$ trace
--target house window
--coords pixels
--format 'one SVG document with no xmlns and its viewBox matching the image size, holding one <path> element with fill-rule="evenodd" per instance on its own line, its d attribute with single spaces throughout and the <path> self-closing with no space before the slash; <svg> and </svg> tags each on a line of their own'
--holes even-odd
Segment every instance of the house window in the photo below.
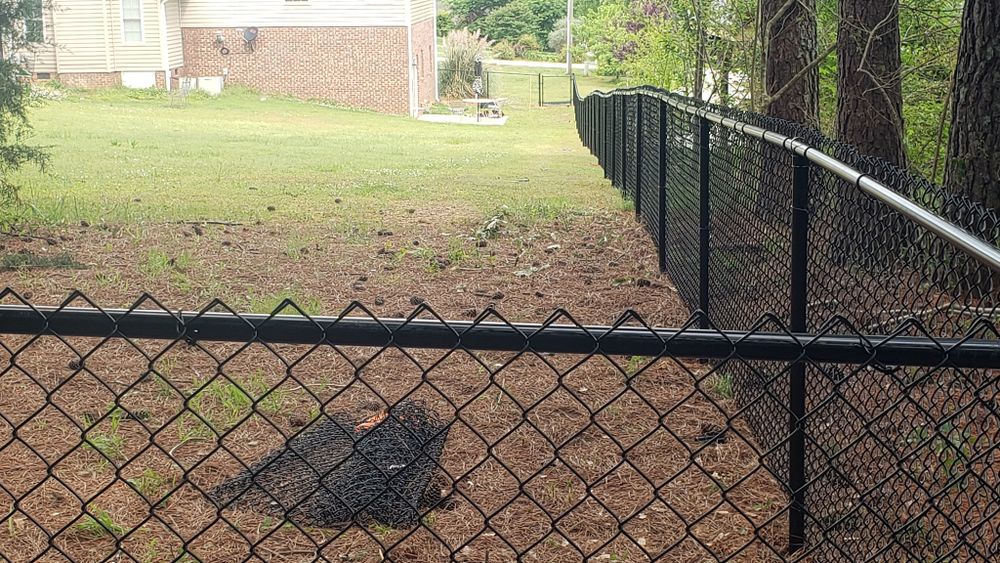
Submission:
<svg viewBox="0 0 1000 563">
<path fill-rule="evenodd" d="M 123 40 L 128 43 L 139 43 L 143 42 L 142 0 L 122 0 L 122 20 Z"/>
<path fill-rule="evenodd" d="M 28 3 L 28 12 L 25 21 L 25 37 L 28 42 L 33 43 L 42 43 L 45 39 L 44 34 L 43 11 L 43 0 L 35 0 Z"/>
</svg>

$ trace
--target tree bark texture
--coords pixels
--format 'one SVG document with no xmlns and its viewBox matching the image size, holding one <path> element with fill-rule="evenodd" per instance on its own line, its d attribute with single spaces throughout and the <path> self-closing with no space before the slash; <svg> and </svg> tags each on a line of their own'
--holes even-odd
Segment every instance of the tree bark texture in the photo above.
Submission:
<svg viewBox="0 0 1000 563">
<path fill-rule="evenodd" d="M 970 197 L 994 209 L 1000 209 L 1000 3 L 995 0 L 967 0 L 962 20 L 962 28 L 952 98 L 952 121 L 945 181 L 946 186 L 953 192 Z"/>
<path fill-rule="evenodd" d="M 695 0 L 696 34 L 696 61 L 694 75 L 693 96 L 699 100 L 704 99 L 704 85 L 706 61 L 706 44 L 705 31 L 703 17 L 703 0 Z"/>
<path fill-rule="evenodd" d="M 837 134 L 841 141 L 858 147 L 863 154 L 877 156 L 903 168 L 906 164 L 903 131 L 899 13 L 899 0 L 840 0 L 837 47 L 838 61 Z"/>
<path fill-rule="evenodd" d="M 764 47 L 765 91 L 767 102 L 766 113 L 771 116 L 816 127 L 819 125 L 819 68 L 806 69 L 817 56 L 816 0 L 761 0 L 761 35 Z"/>
</svg>

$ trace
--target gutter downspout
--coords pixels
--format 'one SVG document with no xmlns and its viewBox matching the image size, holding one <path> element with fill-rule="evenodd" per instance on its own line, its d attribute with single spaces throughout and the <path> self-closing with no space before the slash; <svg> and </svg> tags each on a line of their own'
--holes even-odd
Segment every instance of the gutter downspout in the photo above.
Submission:
<svg viewBox="0 0 1000 563">
<path fill-rule="evenodd" d="M 437 0 L 432 3 L 433 7 L 433 35 L 432 39 L 433 43 L 433 55 L 431 64 L 433 64 L 434 76 L 434 99 L 436 102 L 440 100 L 439 82 L 438 47 L 438 35 L 439 31 L 437 22 L 438 22 Z"/>
<path fill-rule="evenodd" d="M 113 54 L 114 46 L 117 42 L 112 40 L 111 36 L 113 28 L 110 19 L 110 3 L 114 0 L 108 0 L 102 3 L 103 37 L 104 43 L 105 65 L 105 72 L 109 73 L 113 72 L 114 67 L 113 62 Z"/>
<path fill-rule="evenodd" d="M 406 0 L 405 8 L 405 12 L 407 36 L 407 57 L 408 97 L 409 113 L 410 117 L 417 117 L 418 113 L 418 93 L 416 92 L 417 84 L 415 78 L 415 61 L 413 55 L 413 36 L 412 29 L 413 25 L 412 16 L 412 0 Z"/>
<path fill-rule="evenodd" d="M 159 0 L 158 5 L 158 15 L 160 31 L 160 37 L 161 49 L 165 86 L 166 91 L 171 91 L 171 75 L 169 59 L 169 44 L 167 34 L 166 4 L 168 0 Z"/>
</svg>

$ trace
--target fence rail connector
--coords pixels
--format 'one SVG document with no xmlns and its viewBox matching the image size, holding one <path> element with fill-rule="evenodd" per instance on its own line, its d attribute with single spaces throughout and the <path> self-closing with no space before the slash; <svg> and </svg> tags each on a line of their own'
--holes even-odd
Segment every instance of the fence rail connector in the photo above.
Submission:
<svg viewBox="0 0 1000 563">
<path fill-rule="evenodd" d="M 791 499 L 789 514 L 789 553 L 793 553 L 805 545 L 806 484 L 805 420 L 806 414 L 806 363 L 798 360 L 789 371 L 789 424 L 790 428 L 789 451 L 789 484 Z M 806 332 L 808 317 L 808 222 L 810 161 L 803 156 L 795 155 L 793 162 L 793 188 L 791 214 L 791 264 L 790 311 L 789 328 L 794 333 L 801 334 Z"/>
</svg>

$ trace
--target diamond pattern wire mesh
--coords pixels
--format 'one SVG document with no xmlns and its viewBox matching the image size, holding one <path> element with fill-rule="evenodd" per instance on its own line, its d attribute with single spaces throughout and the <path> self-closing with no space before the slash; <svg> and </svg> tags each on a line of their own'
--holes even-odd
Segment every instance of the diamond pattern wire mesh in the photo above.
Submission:
<svg viewBox="0 0 1000 563">
<path fill-rule="evenodd" d="M 775 452 L 783 450 L 788 433 L 767 447 L 753 433 L 755 405 L 776 403 L 791 364 L 800 361 L 819 371 L 829 368 L 813 359 L 818 340 L 794 341 L 776 317 L 761 317 L 748 334 L 696 330 L 698 315 L 676 331 L 653 330 L 631 312 L 607 328 L 581 328 L 562 310 L 540 325 L 513 325 L 491 310 L 470 324 L 443 321 L 424 305 L 403 321 L 382 322 L 356 303 L 334 318 L 311 319 L 287 301 L 272 315 L 240 316 L 216 301 L 197 313 L 177 315 L 145 295 L 128 311 L 104 311 L 78 293 L 53 310 L 38 310 L 12 292 L 4 291 L 0 304 L 21 306 L 18 320 L 0 308 L 0 503 L 0 557 L 10 561 L 509 561 L 513 560 L 752 561 L 832 558 L 988 560 L 997 553 L 993 526 L 998 508 L 995 427 L 979 431 L 976 421 L 993 414 L 998 385 L 954 355 L 963 343 L 924 338 L 941 356 L 900 373 L 884 371 L 878 355 L 924 327 L 914 322 L 879 342 L 855 335 L 861 353 L 842 368 L 846 378 L 879 376 L 881 411 L 873 420 L 849 419 L 860 424 L 838 448 L 821 452 L 838 480 L 838 519 L 812 514 L 825 533 L 807 552 L 785 552 L 789 500 L 784 475 L 773 471 Z M 879 447 L 896 462 L 892 468 L 860 465 L 854 452 L 861 447 Z M 550 334 L 569 329 L 585 336 L 574 352 L 554 353 Z M 732 373 L 751 374 L 763 383 L 737 401 L 728 382 Z M 948 372 L 956 379 L 913 387 L 908 373 Z M 769 359 L 758 336 L 792 342 L 790 350 Z M 851 398 L 831 392 L 809 413 L 812 421 L 829 404 Z M 201 324 L 218 311 L 233 323 L 214 331 Z M 808 436 L 816 449 L 826 444 L 824 419 Z M 969 338 L 997 337 L 991 324 L 970 330 Z M 850 332 L 843 319 L 833 319 L 820 332 Z M 141 330 L 152 312 L 160 315 L 155 336 Z M 919 413 L 922 426 L 899 425 L 902 413 Z M 506 348 L 497 345 L 499 329 L 508 329 Z M 365 334 L 346 322 L 369 321 Z M 487 339 L 473 334 L 483 327 L 493 331 Z M 867 526 L 844 530 L 857 519 Z M 614 341 L 628 334 L 631 345 Z"/>
<path fill-rule="evenodd" d="M 652 356 L 611 355 L 603 349 L 606 336 L 629 330 L 655 335 L 639 318 L 628 314 L 577 354 L 550 354 L 530 344 L 558 324 L 576 326 L 568 312 L 557 312 L 521 345 L 508 352 L 486 352 L 463 346 L 406 347 L 394 343 L 405 326 L 433 320 L 455 334 L 470 327 L 452 327 L 423 306 L 402 324 L 390 329 L 356 303 L 332 320 L 301 319 L 313 343 L 278 345 L 263 335 L 279 333 L 279 316 L 240 317 L 218 302 L 181 319 L 147 296 L 126 312 L 105 312 L 77 293 L 52 312 L 30 308 L 18 326 L 2 316 L 0 341 L 5 367 L 0 378 L 0 555 L 8 561 L 312 561 L 508 561 L 519 559 L 574 561 L 612 556 L 621 560 L 688 560 L 777 557 L 783 548 L 781 524 L 788 502 L 763 465 L 741 416 L 725 393 L 713 389 L 714 371 L 698 361 L 665 353 L 667 341 L 657 336 L 660 352 Z M 246 341 L 214 341 L 195 328 L 200 320 L 219 310 L 237 320 Z M 106 336 L 70 336 L 62 327 L 80 313 L 69 307 L 100 311 Z M 342 345 L 334 336 L 346 316 L 372 321 L 371 345 Z M 148 312 L 162 313 L 167 336 L 155 339 L 131 336 L 130 323 Z M 471 326 L 493 323 L 518 330 L 494 312 L 487 312 Z M 5 291 L 2 304 L 32 306 L 15 294 Z M 300 313 L 288 301 L 276 313 Z"/>
<path fill-rule="evenodd" d="M 625 136 L 623 170 L 624 168 L 624 182 L 623 191 L 628 199 L 635 202 L 637 198 L 636 181 L 636 168 L 635 163 L 637 159 L 637 139 L 636 135 L 637 131 L 636 116 L 638 116 L 637 109 L 637 97 L 634 96 L 623 99 L 625 112 L 634 118 L 624 121 L 624 134 Z"/>
<path fill-rule="evenodd" d="M 638 192 L 639 198 L 638 204 L 641 219 L 648 230 L 653 233 L 658 233 L 661 213 L 660 207 L 659 172 L 660 137 L 656 135 L 660 118 L 660 108 L 658 104 L 647 103 L 646 98 L 639 98 L 639 103 L 643 104 L 642 115 L 642 124 L 638 131 L 641 136 L 640 188 Z"/>
<path fill-rule="evenodd" d="M 794 556 L 823 561 L 858 560 L 995 560 L 1000 552 L 1000 521 L 995 464 L 997 436 L 996 377 L 993 369 L 959 369 L 946 363 L 928 368 L 873 364 L 855 367 L 809 362 L 806 373 L 806 546 Z M 990 323 L 997 319 L 997 276 L 969 256 L 822 168 L 810 167 L 807 329 L 811 332 L 907 335 L 940 338 L 975 333 L 979 338 L 996 339 Z M 708 307 L 713 325 L 722 329 L 769 330 L 788 320 L 791 270 L 791 213 L 793 160 L 791 153 L 735 129 L 712 124 L 709 167 L 710 226 Z M 665 268 L 690 310 L 699 309 L 699 246 L 700 118 L 665 102 L 673 100 L 799 140 L 838 159 L 988 242 L 1000 240 L 1000 221 L 991 210 L 797 124 L 734 109 L 719 107 L 647 87 L 576 99 L 581 137 L 600 153 L 608 137 L 591 134 L 594 127 L 618 128 L 617 122 L 592 123 L 586 116 L 627 99 L 645 98 L 644 111 L 653 106 L 670 114 L 666 122 L 640 134 L 666 142 L 666 214 L 642 221 L 656 241 L 664 229 Z M 731 363 L 713 366 L 725 378 L 770 472 L 783 484 L 788 476 L 788 363 Z M 640 201 L 661 197 L 658 185 L 643 183 Z M 635 115 L 608 114 L 636 122 Z"/>
</svg>

